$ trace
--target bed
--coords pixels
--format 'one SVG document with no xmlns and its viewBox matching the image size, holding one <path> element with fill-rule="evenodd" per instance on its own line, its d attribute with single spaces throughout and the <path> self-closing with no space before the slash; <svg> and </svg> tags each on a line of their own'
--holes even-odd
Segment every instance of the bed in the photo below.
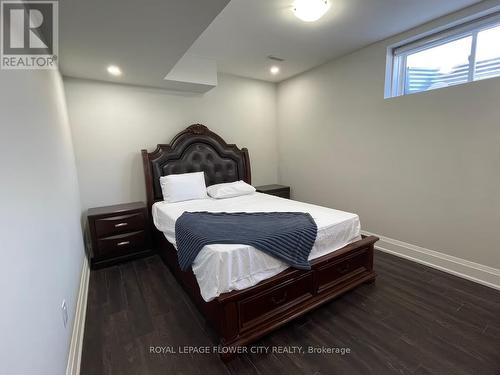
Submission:
<svg viewBox="0 0 500 375">
<path fill-rule="evenodd" d="M 230 360 L 237 351 L 233 348 L 250 344 L 275 329 L 363 283 L 374 282 L 376 275 L 373 268 L 373 255 L 374 245 L 378 238 L 361 236 L 358 215 L 259 193 L 221 200 L 207 199 L 173 203 L 163 203 L 159 177 L 171 174 L 204 171 L 207 185 L 242 180 L 251 184 L 250 160 L 247 149 L 228 144 L 219 136 L 200 124 L 190 126 L 175 137 L 170 144 L 159 144 L 155 152 L 142 151 L 148 206 L 154 233 L 155 246 L 163 260 L 220 338 L 220 353 L 223 360 Z M 294 211 L 309 212 L 318 225 L 318 236 L 310 255 L 311 270 L 301 270 L 290 268 L 276 259 L 247 245 L 209 245 L 204 247 L 188 272 L 181 271 L 178 264 L 175 240 L 175 220 L 185 211 L 238 212 Z"/>
</svg>

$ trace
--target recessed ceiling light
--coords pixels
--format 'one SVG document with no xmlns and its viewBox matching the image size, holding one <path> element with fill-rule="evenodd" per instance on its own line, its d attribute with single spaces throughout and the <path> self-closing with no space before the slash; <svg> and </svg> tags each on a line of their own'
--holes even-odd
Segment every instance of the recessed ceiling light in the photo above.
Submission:
<svg viewBox="0 0 500 375">
<path fill-rule="evenodd" d="M 114 65 L 109 65 L 107 68 L 107 72 L 112 75 L 115 76 L 120 76 L 122 75 L 122 71 L 121 70 L 118 66 Z"/>
<path fill-rule="evenodd" d="M 330 7 L 330 4 L 328 0 L 295 0 L 293 9 L 295 16 L 305 22 L 312 22 L 316 21 L 322 17 L 326 13 Z"/>
<path fill-rule="evenodd" d="M 270 69 L 271 74 L 275 75 L 279 73 L 280 72 L 280 68 L 277 66 L 272 66 Z"/>
</svg>

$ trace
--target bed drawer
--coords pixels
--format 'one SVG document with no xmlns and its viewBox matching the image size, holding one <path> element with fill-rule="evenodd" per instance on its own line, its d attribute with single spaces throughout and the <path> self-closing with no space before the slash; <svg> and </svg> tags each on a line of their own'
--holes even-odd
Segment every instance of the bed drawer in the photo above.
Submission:
<svg viewBox="0 0 500 375">
<path fill-rule="evenodd" d="M 238 303 L 240 328 L 244 330 L 253 326 L 278 314 L 312 296 L 313 286 L 313 277 L 311 272 L 296 279 L 287 281 L 271 289 L 249 298 L 245 299 Z"/>
<path fill-rule="evenodd" d="M 145 231 L 138 231 L 134 232 L 128 233 L 97 239 L 98 245 L 98 256 L 104 256 L 115 253 L 124 253 L 131 250 L 143 248 L 146 242 L 146 236 Z"/>
<path fill-rule="evenodd" d="M 368 270 L 370 259 L 368 250 L 362 250 L 348 256 L 327 264 L 316 270 L 318 290 L 320 292 L 355 277 Z"/>
<path fill-rule="evenodd" d="M 137 212 L 135 213 L 117 216 L 106 217 L 95 220 L 95 225 L 96 233 L 98 238 L 120 233 L 127 232 L 137 231 L 143 229 L 145 225 L 145 220 L 143 212 Z"/>
</svg>

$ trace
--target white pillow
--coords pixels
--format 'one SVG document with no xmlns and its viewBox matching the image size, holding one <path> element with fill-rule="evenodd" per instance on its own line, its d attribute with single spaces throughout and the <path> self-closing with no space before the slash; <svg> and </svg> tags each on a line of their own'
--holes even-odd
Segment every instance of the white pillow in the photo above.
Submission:
<svg viewBox="0 0 500 375">
<path fill-rule="evenodd" d="M 227 183 L 223 183 L 209 186 L 207 189 L 208 194 L 213 198 L 219 199 L 235 197 L 250 194 L 255 192 L 256 190 L 254 187 L 248 184 L 243 181 L 236 181 L 238 182 Z"/>
<path fill-rule="evenodd" d="M 196 173 L 174 174 L 160 177 L 160 184 L 164 201 L 171 203 L 189 200 L 200 199 L 204 199 L 208 198 L 205 180 L 204 176 L 204 172 L 194 172 Z"/>
</svg>

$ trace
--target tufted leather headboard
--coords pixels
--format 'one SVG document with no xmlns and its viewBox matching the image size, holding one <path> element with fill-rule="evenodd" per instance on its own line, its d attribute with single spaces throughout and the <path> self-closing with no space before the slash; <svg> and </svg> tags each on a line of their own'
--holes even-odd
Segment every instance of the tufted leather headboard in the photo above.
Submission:
<svg viewBox="0 0 500 375">
<path fill-rule="evenodd" d="M 206 126 L 199 124 L 190 126 L 175 136 L 170 144 L 159 144 L 156 150 L 149 154 L 146 150 L 141 150 L 142 154 L 148 204 L 149 210 L 155 201 L 162 200 L 162 195 L 159 178 L 164 175 L 204 171 L 207 185 L 243 180 L 251 184 L 251 177 L 249 156 L 246 148 L 239 149 L 236 145 L 226 143 L 221 137 L 209 130 Z"/>
</svg>

